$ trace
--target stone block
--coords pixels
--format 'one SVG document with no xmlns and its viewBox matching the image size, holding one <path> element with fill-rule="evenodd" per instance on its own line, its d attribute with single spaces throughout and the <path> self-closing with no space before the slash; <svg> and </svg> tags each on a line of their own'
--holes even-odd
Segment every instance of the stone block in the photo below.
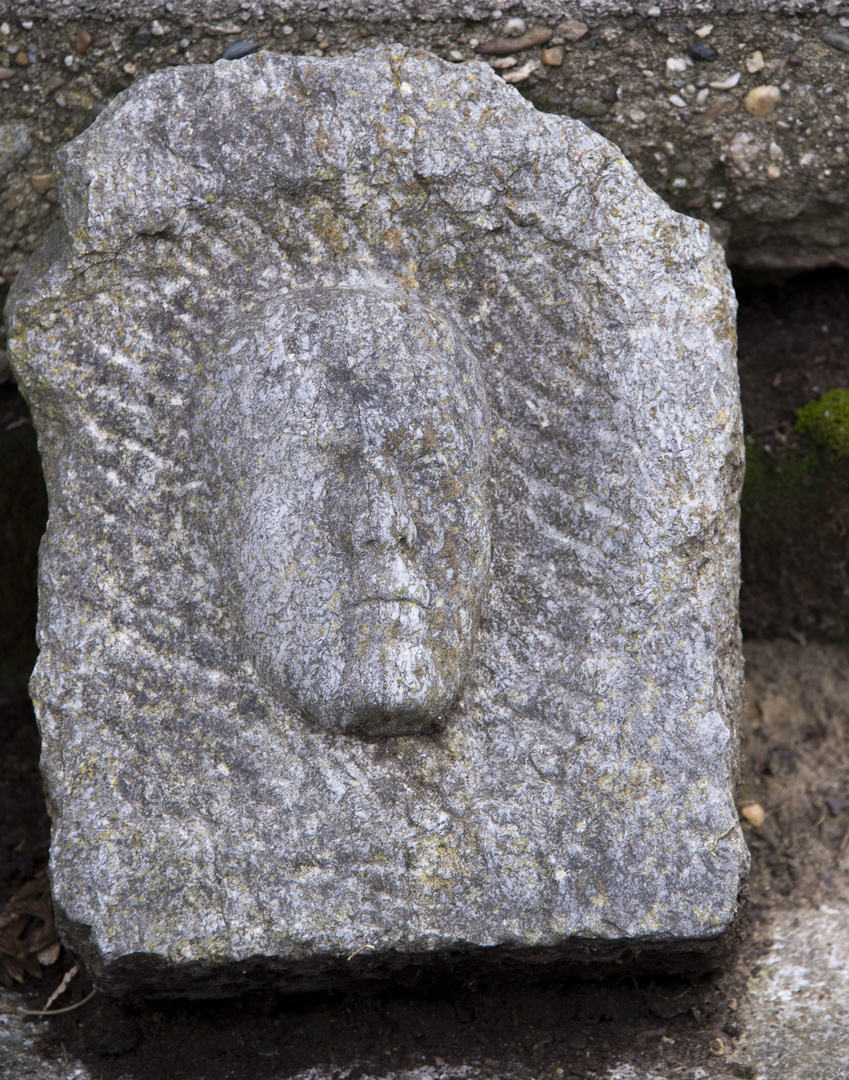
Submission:
<svg viewBox="0 0 849 1080">
<path fill-rule="evenodd" d="M 269 55 L 160 72 L 136 83 L 60 154 L 61 220 L 15 282 L 8 305 L 10 357 L 37 424 L 51 510 L 40 558 L 39 660 L 32 681 L 53 830 L 51 872 L 61 933 L 104 989 L 210 993 L 270 977 L 292 987 L 325 985 L 334 975 L 456 956 L 503 962 L 711 947 L 733 924 L 746 857 L 732 795 L 741 684 L 737 510 L 742 461 L 732 285 L 706 225 L 674 213 L 643 184 L 617 148 L 579 122 L 538 113 L 483 63 L 458 66 L 397 46 L 326 60 Z"/>
</svg>

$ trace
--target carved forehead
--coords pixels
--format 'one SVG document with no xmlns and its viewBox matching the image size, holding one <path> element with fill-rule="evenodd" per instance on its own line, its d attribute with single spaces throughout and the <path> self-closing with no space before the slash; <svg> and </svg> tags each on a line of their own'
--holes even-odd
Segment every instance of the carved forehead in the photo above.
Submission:
<svg viewBox="0 0 849 1080">
<path fill-rule="evenodd" d="M 410 411 L 434 412 L 454 425 L 460 417 L 467 435 L 477 442 L 489 443 L 489 423 L 484 391 L 478 364 L 458 329 L 442 313 L 403 294 L 318 288 L 264 303 L 246 316 L 222 344 L 216 389 L 208 391 L 208 400 L 221 388 L 231 403 L 217 402 L 220 409 L 257 421 L 260 413 L 274 412 L 295 422 L 298 416 L 344 410 L 353 407 L 372 423 L 388 423 Z"/>
</svg>

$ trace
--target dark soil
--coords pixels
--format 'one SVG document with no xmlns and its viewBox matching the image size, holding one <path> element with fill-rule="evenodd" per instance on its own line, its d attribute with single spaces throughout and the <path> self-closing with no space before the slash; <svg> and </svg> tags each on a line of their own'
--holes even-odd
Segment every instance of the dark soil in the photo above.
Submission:
<svg viewBox="0 0 849 1080">
<path fill-rule="evenodd" d="M 747 1074 L 727 1060 L 738 1034 L 737 1003 L 768 944 L 767 910 L 849 897 L 849 650 L 840 646 L 749 641 L 741 800 L 755 800 L 767 810 L 762 827 L 745 826 L 753 856 L 751 917 L 738 950 L 717 970 L 689 976 L 642 972 L 618 973 L 594 980 L 547 976 L 535 982 L 491 984 L 412 971 L 390 984 L 352 985 L 327 994 L 289 995 L 265 991 L 213 1002 L 114 1001 L 98 994 L 79 1009 L 55 1016 L 35 1052 L 46 1058 L 84 1062 L 95 1080 L 279 1080 L 301 1072 L 316 1077 L 404 1076 L 412 1067 L 431 1066 L 433 1077 L 565 1078 L 594 1076 L 623 1061 L 658 1070 L 666 1077 L 733 1077 Z M 0 388 L 0 428 L 4 465 L 10 453 L 20 454 L 19 481 L 3 478 L 0 513 L 7 535 L 1 552 L 2 646 L 8 659 L 0 692 L 0 814 L 0 906 L 36 876 L 45 864 L 48 824 L 37 769 L 38 737 L 23 681 L 33 655 L 35 543 L 44 518 L 43 489 L 32 478 L 34 435 L 23 403 L 12 387 Z M 816 274 L 777 286 L 741 288 L 741 374 L 748 433 L 762 444 L 792 443 L 795 408 L 832 386 L 847 386 L 848 275 Z M 27 974 L 22 985 L 34 1009 L 42 1006 L 74 961 L 64 953 L 37 978 Z M 82 1002 L 92 986 L 78 973 L 55 1007 Z M 758 584 L 744 564 L 750 607 Z"/>
<path fill-rule="evenodd" d="M 27 407 L 14 385 L 9 382 L 0 388 L 0 577 L 0 785 L 0 907 L 46 864 L 49 835 L 49 824 L 38 769 L 39 740 L 26 683 L 37 654 L 35 645 L 37 552 L 47 515 L 46 496 L 33 428 Z"/>
<path fill-rule="evenodd" d="M 800 645 L 780 641 L 746 643 L 746 706 L 742 746 L 744 765 L 740 798 L 752 798 L 766 809 L 766 820 L 758 830 L 744 825 L 752 857 L 750 888 L 753 909 L 758 913 L 789 902 L 819 904 L 849 899 L 849 649 L 840 646 Z"/>
<path fill-rule="evenodd" d="M 740 380 L 746 433 L 747 473 L 743 499 L 741 619 L 745 636 L 849 641 L 849 459 L 824 458 L 793 430 L 798 408 L 834 389 L 849 390 L 849 272 L 823 269 L 771 284 L 737 281 Z"/>
<path fill-rule="evenodd" d="M 741 273 L 734 276 L 739 305 L 737 328 L 741 393 L 747 433 L 777 453 L 799 442 L 792 431 L 797 409 L 833 388 L 849 389 L 849 272 L 829 268 L 797 275 L 787 280 L 758 281 Z"/>
</svg>

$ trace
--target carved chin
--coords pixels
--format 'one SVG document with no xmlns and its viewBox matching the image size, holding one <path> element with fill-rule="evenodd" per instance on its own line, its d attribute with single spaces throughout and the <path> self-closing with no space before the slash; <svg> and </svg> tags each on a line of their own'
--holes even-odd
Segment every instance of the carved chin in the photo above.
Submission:
<svg viewBox="0 0 849 1080">
<path fill-rule="evenodd" d="M 274 636 L 266 626 L 266 633 L 247 631 L 245 643 L 263 682 L 276 697 L 324 731 L 368 738 L 424 734 L 439 726 L 452 707 L 460 691 L 472 654 L 472 638 L 449 638 L 442 623 L 438 631 L 428 624 L 413 604 L 398 615 L 397 604 L 381 605 L 381 618 L 335 627 L 319 624 L 320 634 L 307 619 L 301 624 L 302 635 Z"/>
<path fill-rule="evenodd" d="M 305 712 L 323 728 L 368 737 L 412 735 L 425 733 L 433 729 L 450 709 L 460 690 L 462 665 L 458 663 L 453 671 L 443 672 L 428 648 L 384 645 L 366 651 L 350 664 L 335 691 L 321 702 L 301 702 Z"/>
</svg>

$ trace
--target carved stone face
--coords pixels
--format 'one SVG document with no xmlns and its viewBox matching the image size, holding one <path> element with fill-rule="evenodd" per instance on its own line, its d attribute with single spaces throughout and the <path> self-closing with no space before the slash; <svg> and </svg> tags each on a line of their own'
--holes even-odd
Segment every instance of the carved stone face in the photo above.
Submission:
<svg viewBox="0 0 849 1080">
<path fill-rule="evenodd" d="M 371 736 L 426 732 L 451 708 L 470 664 L 490 562 L 490 541 L 485 486 L 490 442 L 486 407 L 476 362 L 441 315 L 393 294 L 319 289 L 294 303 L 265 308 L 229 338 L 227 364 L 201 409 L 205 439 L 223 473 L 225 497 L 213 525 L 213 541 L 225 575 L 232 583 L 236 618 L 258 674 L 274 691 L 324 729 Z"/>
</svg>

